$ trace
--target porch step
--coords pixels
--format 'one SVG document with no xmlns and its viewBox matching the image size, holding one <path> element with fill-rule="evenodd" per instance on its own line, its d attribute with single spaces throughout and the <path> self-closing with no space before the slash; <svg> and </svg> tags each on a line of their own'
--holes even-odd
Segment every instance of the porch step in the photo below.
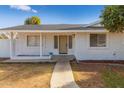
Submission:
<svg viewBox="0 0 124 93">
<path fill-rule="evenodd" d="M 60 61 L 61 59 L 62 62 L 67 61 L 71 61 L 76 60 L 75 56 L 73 55 L 54 55 L 50 58 L 53 60 Z"/>
</svg>

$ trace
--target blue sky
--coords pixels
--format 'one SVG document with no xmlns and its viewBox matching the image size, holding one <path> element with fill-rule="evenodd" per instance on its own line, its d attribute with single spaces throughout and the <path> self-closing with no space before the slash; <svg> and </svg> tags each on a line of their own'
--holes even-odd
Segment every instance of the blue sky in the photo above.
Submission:
<svg viewBox="0 0 124 93">
<path fill-rule="evenodd" d="M 39 16 L 41 19 L 41 24 L 85 24 L 96 21 L 98 20 L 102 10 L 103 10 L 104 6 L 100 5 L 93 5 L 95 6 L 87 5 L 80 5 L 75 6 L 71 5 L 53 5 L 54 6 L 46 5 L 39 5 L 21 6 L 17 6 L 1 5 L 0 8 L 0 20 L 1 20 L 0 24 L 0 28 L 12 26 L 18 25 L 22 25 L 24 24 L 24 20 L 28 17 L 33 16 Z"/>
</svg>

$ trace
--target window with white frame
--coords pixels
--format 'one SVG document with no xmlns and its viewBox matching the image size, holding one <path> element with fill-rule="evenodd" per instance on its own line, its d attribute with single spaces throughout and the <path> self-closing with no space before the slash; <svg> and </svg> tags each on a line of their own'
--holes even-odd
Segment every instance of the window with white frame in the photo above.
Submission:
<svg viewBox="0 0 124 93">
<path fill-rule="evenodd" d="M 30 47 L 35 47 L 40 46 L 40 35 L 28 35 L 27 38 L 27 46 Z"/>
<path fill-rule="evenodd" d="M 106 47 L 106 34 L 90 34 L 90 47 Z"/>
</svg>

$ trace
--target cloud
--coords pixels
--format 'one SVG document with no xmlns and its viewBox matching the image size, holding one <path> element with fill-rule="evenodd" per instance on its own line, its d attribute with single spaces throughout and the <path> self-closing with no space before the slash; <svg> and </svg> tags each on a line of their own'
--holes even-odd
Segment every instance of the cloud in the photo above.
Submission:
<svg viewBox="0 0 124 93">
<path fill-rule="evenodd" d="M 31 8 L 30 6 L 26 5 L 10 5 L 10 9 L 11 8 L 24 11 L 29 12 L 37 13 L 38 11 Z"/>
<path fill-rule="evenodd" d="M 37 10 L 32 9 L 32 12 L 37 13 Z"/>
</svg>

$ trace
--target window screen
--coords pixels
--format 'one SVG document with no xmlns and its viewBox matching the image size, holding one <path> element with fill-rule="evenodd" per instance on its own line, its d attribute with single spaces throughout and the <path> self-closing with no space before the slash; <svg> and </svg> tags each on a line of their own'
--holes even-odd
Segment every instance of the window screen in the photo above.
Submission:
<svg viewBox="0 0 124 93">
<path fill-rule="evenodd" d="M 40 36 L 38 35 L 28 35 L 27 38 L 27 46 L 31 46 L 29 47 L 34 46 L 40 46 Z"/>
<path fill-rule="evenodd" d="M 104 34 L 90 34 L 90 47 L 106 47 L 106 35 Z"/>
</svg>

